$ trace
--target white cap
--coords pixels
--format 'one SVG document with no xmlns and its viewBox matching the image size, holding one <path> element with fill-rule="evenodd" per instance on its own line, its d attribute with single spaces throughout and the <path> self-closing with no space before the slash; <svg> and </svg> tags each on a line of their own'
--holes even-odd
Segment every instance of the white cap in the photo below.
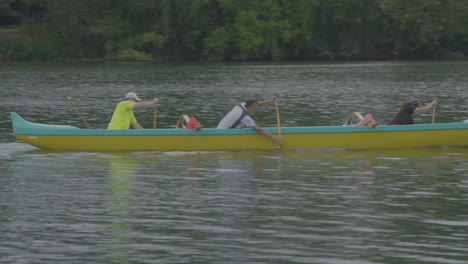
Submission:
<svg viewBox="0 0 468 264">
<path fill-rule="evenodd" d="M 138 98 L 137 94 L 133 92 L 129 92 L 129 94 L 128 92 L 125 98 L 126 99 L 132 98 L 136 100 L 136 101 L 140 101 L 142 100 Z"/>
</svg>

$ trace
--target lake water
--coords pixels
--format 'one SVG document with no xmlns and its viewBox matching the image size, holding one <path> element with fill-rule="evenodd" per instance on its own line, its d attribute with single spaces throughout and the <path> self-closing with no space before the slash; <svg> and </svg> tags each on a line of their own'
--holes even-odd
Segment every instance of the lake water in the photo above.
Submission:
<svg viewBox="0 0 468 264">
<path fill-rule="evenodd" d="M 468 264 L 468 148 L 433 148 L 378 150 L 297 150 L 190 152 L 54 152 L 40 150 L 12 138 L 9 112 L 16 112 L 29 121 L 85 127 L 66 99 L 70 95 L 92 128 L 105 128 L 116 105 L 128 91 L 133 91 L 146 101 L 157 95 L 161 100 L 158 109 L 158 128 L 174 127 L 180 114 L 195 115 L 205 127 L 215 127 L 220 119 L 236 104 L 252 96 L 260 99 L 278 96 L 282 126 L 321 125 L 341 125 L 351 111 L 371 113 L 378 122 L 385 124 L 391 120 L 403 102 L 413 96 L 419 97 L 424 104 L 438 99 L 436 122 L 458 122 L 468 119 L 468 61 L 418 62 L 274 63 L 235 63 L 191 64 L 44 62 L 0 62 L 0 90 L 2 97 L 0 108 L 0 263 L 326 263 L 348 264 L 405 263 Z M 274 105 L 267 105 L 253 116 L 260 126 L 277 126 Z M 144 127 L 152 127 L 153 113 L 151 109 L 135 110 L 137 118 Z M 432 122 L 432 112 L 415 115 L 415 123 Z"/>
</svg>

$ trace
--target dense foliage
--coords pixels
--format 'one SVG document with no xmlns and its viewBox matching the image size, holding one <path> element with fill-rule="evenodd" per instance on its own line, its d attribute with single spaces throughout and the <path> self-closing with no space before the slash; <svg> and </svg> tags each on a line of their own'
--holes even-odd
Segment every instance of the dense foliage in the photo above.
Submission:
<svg viewBox="0 0 468 264">
<path fill-rule="evenodd" d="M 468 0 L 240 0 L 0 0 L 0 25 L 19 24 L 19 34 L 1 42 L 0 53 L 13 58 L 95 58 L 149 60 L 273 60 L 362 59 L 419 58 L 432 58 L 463 57 L 468 55 Z"/>
</svg>

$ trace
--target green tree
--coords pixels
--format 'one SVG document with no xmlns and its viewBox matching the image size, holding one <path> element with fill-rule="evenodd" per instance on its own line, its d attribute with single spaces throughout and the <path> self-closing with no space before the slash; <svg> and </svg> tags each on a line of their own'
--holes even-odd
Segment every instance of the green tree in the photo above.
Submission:
<svg viewBox="0 0 468 264">
<path fill-rule="evenodd" d="M 13 9 L 12 8 L 12 4 L 10 0 L 0 0 L 0 26 L 11 25 L 16 25 L 20 23 L 21 21 L 21 16 L 19 12 Z"/>
<path fill-rule="evenodd" d="M 397 0 L 387 0 L 388 4 L 392 11 L 395 17 L 399 27 L 396 42 L 396 48 L 403 56 L 420 58 L 425 57 L 437 57 L 448 52 L 453 52 L 460 49 L 467 44 L 468 8 L 468 2 L 461 0 L 448 0 L 444 1 L 438 0 L 415 0 L 411 1 Z"/>
<path fill-rule="evenodd" d="M 137 59 L 178 60 L 183 59 L 236 60 L 341 59 L 403 58 L 444 58 L 453 54 L 468 54 L 468 2 L 464 0 L 247 0 L 0 0 L 0 13 L 4 22 L 13 17 L 21 22 L 21 28 L 28 36 L 17 37 L 3 44 L 2 53 L 20 57 L 105 57 L 111 59 Z"/>
</svg>

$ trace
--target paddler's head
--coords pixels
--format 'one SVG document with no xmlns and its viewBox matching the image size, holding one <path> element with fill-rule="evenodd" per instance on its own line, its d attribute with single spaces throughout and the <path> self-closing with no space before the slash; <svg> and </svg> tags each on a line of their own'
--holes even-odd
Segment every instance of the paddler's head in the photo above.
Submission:
<svg viewBox="0 0 468 264">
<path fill-rule="evenodd" d="M 418 99 L 414 98 L 412 99 L 410 99 L 407 103 L 408 105 L 412 105 L 416 107 L 421 107 L 421 103 Z"/>
<path fill-rule="evenodd" d="M 245 106 L 246 110 L 248 114 L 254 114 L 256 111 L 258 107 L 258 100 L 252 99 L 250 99 L 246 101 Z"/>
<path fill-rule="evenodd" d="M 127 100 L 135 102 L 140 102 L 141 100 L 142 99 L 138 98 L 137 94 L 133 92 L 129 92 L 129 94 L 128 92 L 125 98 Z"/>
</svg>

